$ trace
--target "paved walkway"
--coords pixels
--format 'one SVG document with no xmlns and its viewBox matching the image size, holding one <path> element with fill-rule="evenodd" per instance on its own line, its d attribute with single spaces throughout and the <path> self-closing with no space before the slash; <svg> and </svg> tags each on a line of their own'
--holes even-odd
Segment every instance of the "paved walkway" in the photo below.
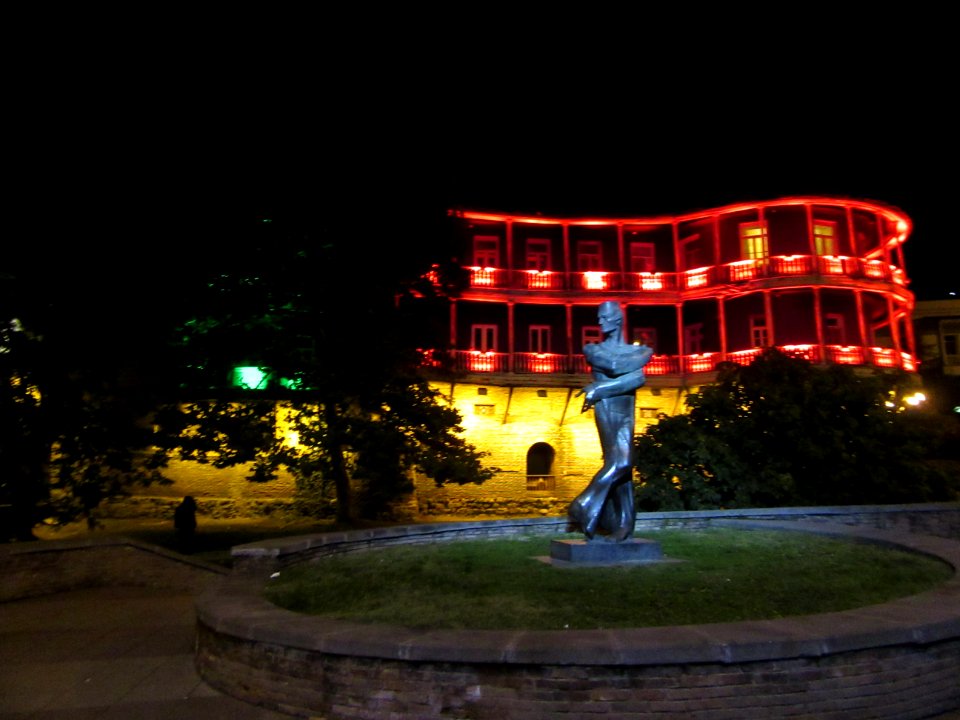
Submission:
<svg viewBox="0 0 960 720">
<path fill-rule="evenodd" d="M 0 604 L 0 720 L 289 720 L 289 716 L 258 707 L 224 695 L 203 683 L 194 666 L 195 620 L 193 595 L 140 588 L 95 588 Z"/>
</svg>

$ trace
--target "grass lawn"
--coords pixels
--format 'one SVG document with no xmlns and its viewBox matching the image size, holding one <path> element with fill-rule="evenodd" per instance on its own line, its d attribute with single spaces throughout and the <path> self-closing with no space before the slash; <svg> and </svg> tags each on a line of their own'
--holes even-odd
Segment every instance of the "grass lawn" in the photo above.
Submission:
<svg viewBox="0 0 960 720">
<path fill-rule="evenodd" d="M 549 537 L 449 542 L 445 544 L 394 547 L 326 559 L 285 569 L 268 585 L 267 596 L 274 603 L 295 611 L 357 621 L 436 629 L 594 629 L 695 624 L 776 618 L 841 610 L 878 603 L 930 589 L 954 575 L 951 567 L 939 560 L 891 548 L 793 532 L 710 529 L 647 532 L 640 535 L 660 541 L 665 557 L 678 562 L 626 567 L 573 568 L 553 566 L 540 559 L 549 555 Z"/>
<path fill-rule="evenodd" d="M 552 566 L 541 559 L 549 555 L 549 536 L 384 548 L 287 568 L 268 587 L 268 599 L 291 610 L 365 622 L 452 629 L 586 629 L 675 625 L 776 618 L 849 609 L 922 592 L 952 577 L 952 568 L 939 560 L 896 549 L 794 532 L 709 529 L 642 532 L 639 536 L 659 540 L 666 558 L 677 562 L 617 568 L 577 568 Z M 170 519 L 108 520 L 92 531 L 82 523 L 58 529 L 42 528 L 35 532 L 41 540 L 120 534 L 175 550 L 202 560 L 230 566 L 230 547 L 269 538 L 344 529 L 329 521 L 212 519 L 200 517 L 197 534 L 189 548 L 180 547 Z M 580 535 L 556 535 L 568 539 Z"/>
</svg>

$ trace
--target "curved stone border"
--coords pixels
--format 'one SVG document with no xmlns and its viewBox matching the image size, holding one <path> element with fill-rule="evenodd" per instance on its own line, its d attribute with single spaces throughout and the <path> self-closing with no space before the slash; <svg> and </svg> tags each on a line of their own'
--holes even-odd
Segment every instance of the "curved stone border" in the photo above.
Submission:
<svg viewBox="0 0 960 720">
<path fill-rule="evenodd" d="M 299 614 L 276 607 L 263 598 L 265 557 L 274 564 L 400 542 L 432 542 L 453 537 L 557 531 L 557 519 L 418 526 L 295 538 L 236 548 L 235 557 L 260 560 L 244 565 L 198 601 L 198 670 L 209 684 L 241 699 L 304 717 L 319 715 L 328 718 L 538 718 L 604 715 L 613 718 L 722 718 L 775 717 L 919 719 L 960 707 L 960 576 L 921 594 L 855 610 L 783 619 L 689 626 L 585 631 L 424 631 L 337 621 Z M 711 522 L 735 527 L 806 531 L 893 545 L 942 559 L 960 569 L 960 543 L 951 539 L 815 521 L 752 521 L 715 519 Z"/>
</svg>

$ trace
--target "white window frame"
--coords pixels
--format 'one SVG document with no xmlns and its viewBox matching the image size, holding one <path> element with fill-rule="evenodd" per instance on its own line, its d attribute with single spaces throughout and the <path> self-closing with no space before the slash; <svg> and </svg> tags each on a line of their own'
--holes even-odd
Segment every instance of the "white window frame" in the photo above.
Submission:
<svg viewBox="0 0 960 720">
<path fill-rule="evenodd" d="M 487 267 L 494 268 L 500 268 L 499 238 L 496 236 L 478 236 L 473 237 L 473 247 L 474 265 L 483 268 Z"/>
<path fill-rule="evenodd" d="M 551 353 L 552 327 L 549 325 L 530 325 L 528 331 L 528 347 L 530 352 L 535 353 Z"/>
<path fill-rule="evenodd" d="M 543 271 L 551 269 L 551 244 L 549 239 L 539 238 L 528 238 L 526 242 L 526 269 Z"/>
<path fill-rule="evenodd" d="M 837 255 L 837 223 L 834 221 L 814 219 L 813 224 L 813 231 L 814 247 L 816 255 L 821 256 L 833 256 Z"/>
<path fill-rule="evenodd" d="M 832 345 L 847 345 L 846 339 L 845 320 L 844 315 L 837 313 L 826 313 L 824 316 L 824 336 L 825 344 Z"/>
<path fill-rule="evenodd" d="M 769 344 L 769 332 L 766 320 L 766 316 L 762 314 L 754 314 L 749 317 L 750 329 L 750 335 L 752 347 L 759 348 L 767 347 Z"/>
<path fill-rule="evenodd" d="M 651 242 L 631 241 L 629 246 L 630 254 L 630 272 L 655 272 L 656 268 L 655 255 L 656 245 Z"/>
<path fill-rule="evenodd" d="M 497 346 L 498 326 L 495 324 L 473 324 L 471 327 L 471 349 L 482 352 L 496 352 Z"/>
<path fill-rule="evenodd" d="M 578 271 L 583 272 L 594 272 L 603 270 L 602 251 L 602 242 L 593 240 L 581 240 L 577 242 L 577 263 Z"/>
<path fill-rule="evenodd" d="M 739 235 L 741 247 L 742 260 L 766 260 L 769 256 L 769 247 L 768 226 L 766 221 L 739 223 Z"/>
</svg>

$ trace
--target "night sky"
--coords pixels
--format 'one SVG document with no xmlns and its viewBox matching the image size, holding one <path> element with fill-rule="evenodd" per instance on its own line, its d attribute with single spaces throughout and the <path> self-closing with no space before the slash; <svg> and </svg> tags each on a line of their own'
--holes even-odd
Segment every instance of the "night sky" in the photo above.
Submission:
<svg viewBox="0 0 960 720">
<path fill-rule="evenodd" d="M 428 223 L 448 208 L 556 215 L 639 216 L 681 213 L 731 203 L 796 195 L 821 195 L 873 200 L 900 208 L 912 218 L 915 230 L 904 246 L 911 288 L 920 298 L 945 297 L 957 287 L 955 223 L 960 155 L 952 105 L 955 83 L 943 44 L 919 41 L 908 54 L 887 30 L 907 31 L 902 18 L 877 17 L 879 27 L 835 36 L 829 53 L 817 54 L 803 40 L 787 61 L 770 54 L 786 41 L 766 38 L 763 53 L 710 53 L 711 62 L 676 64 L 656 52 L 640 54 L 635 36 L 618 57 L 556 52 L 575 40 L 554 37 L 524 38 L 527 57 L 508 56 L 485 36 L 481 45 L 468 32 L 420 47 L 406 42 L 355 67 L 335 49 L 312 45 L 312 63 L 296 68 L 266 63 L 264 56 L 240 66 L 237 54 L 220 56 L 224 65 L 171 66 L 160 62 L 126 75 L 91 72 L 78 57 L 41 94 L 29 83 L 13 119 L 6 199 L 8 223 L 4 272 L 38 258 L 55 278 L 100 268 L 98 283 L 132 274 L 169 276 L 180 265 L 220 258 L 235 246 L 237 224 L 261 215 L 321 219 L 345 235 L 352 221 L 368 228 L 358 243 L 398 242 L 389 229 L 395 223 Z M 937 22 L 922 16 L 911 29 L 928 31 Z M 870 55 L 851 43 L 856 37 L 873 50 Z M 845 65 L 833 50 L 848 49 Z M 594 40 L 604 46 L 609 27 Z"/>
</svg>

